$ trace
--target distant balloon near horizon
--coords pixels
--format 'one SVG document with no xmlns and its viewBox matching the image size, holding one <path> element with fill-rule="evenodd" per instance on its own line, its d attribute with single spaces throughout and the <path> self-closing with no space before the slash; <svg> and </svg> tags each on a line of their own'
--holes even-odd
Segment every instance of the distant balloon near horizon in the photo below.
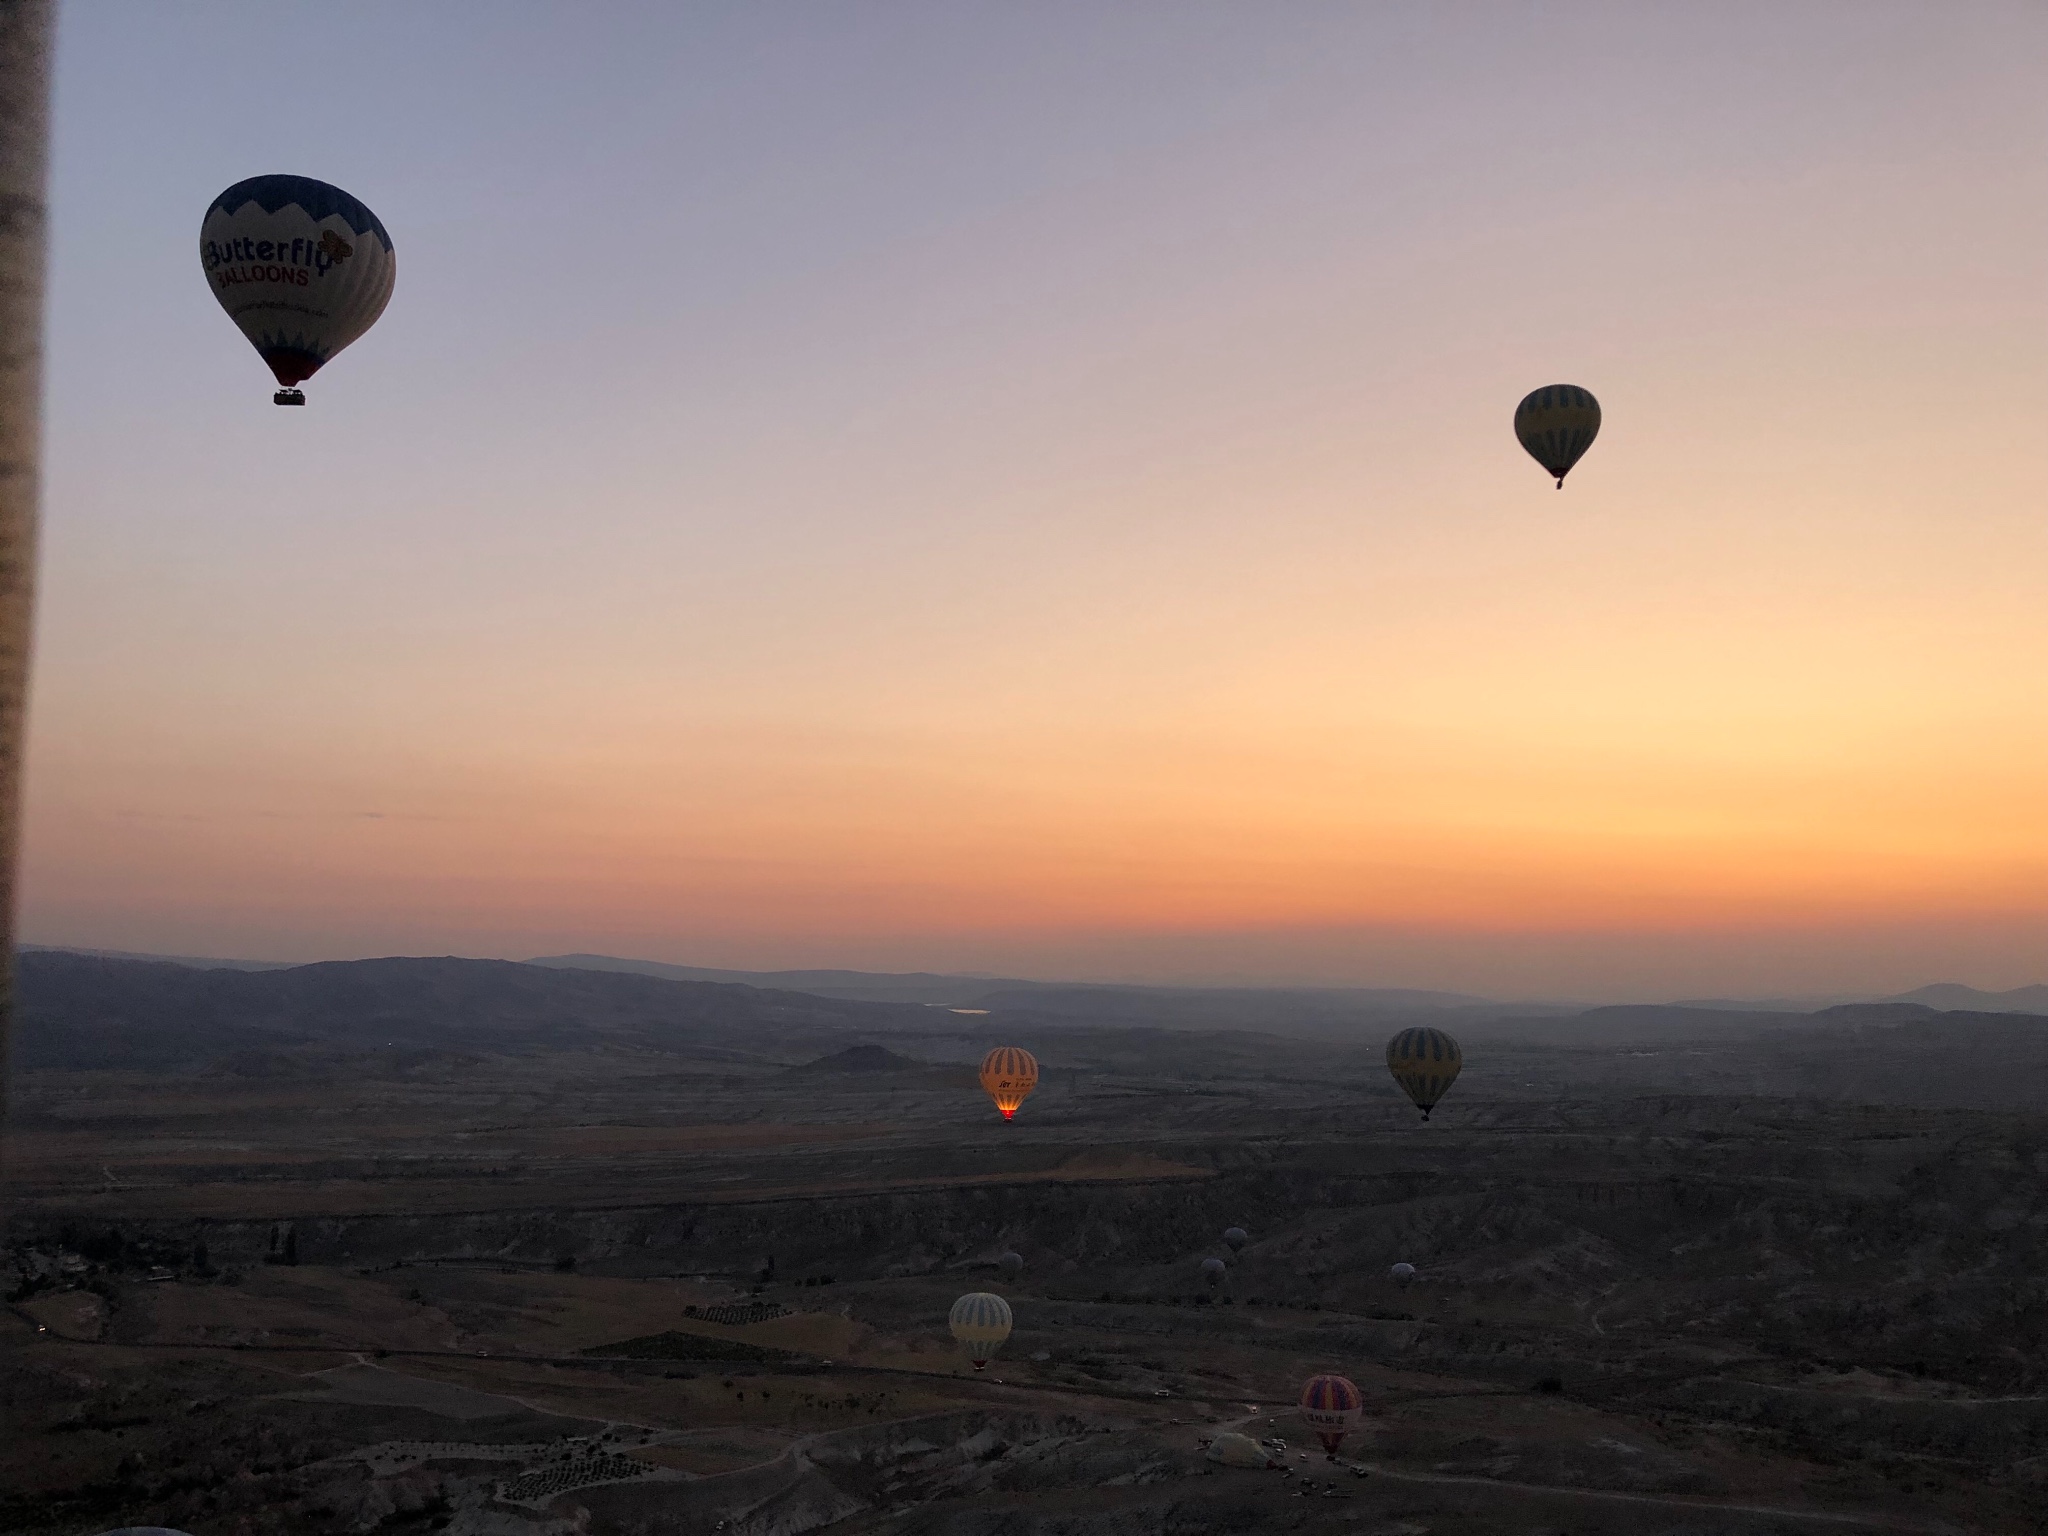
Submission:
<svg viewBox="0 0 2048 1536">
<path fill-rule="evenodd" d="M 1244 1228 L 1234 1226 L 1223 1232 L 1223 1241 L 1234 1253 L 1239 1252 L 1246 1246 L 1250 1237 Z"/>
<path fill-rule="evenodd" d="M 1390 1274 L 1397 1284 L 1405 1288 L 1417 1278 L 1417 1271 L 1414 1265 L 1404 1262 L 1393 1264 Z"/>
<path fill-rule="evenodd" d="M 1039 1065 L 1029 1052 L 1017 1047 L 998 1047 L 987 1053 L 980 1070 L 980 1084 L 1008 1122 L 1022 1103 L 1036 1088 L 1039 1076 Z"/>
<path fill-rule="evenodd" d="M 1014 1251 L 1007 1251 L 999 1257 L 998 1264 L 1009 1276 L 1014 1276 L 1020 1272 L 1025 1265 L 1025 1261 L 1022 1255 Z"/>
<path fill-rule="evenodd" d="M 1514 431 L 1523 448 L 1556 479 L 1557 489 L 1562 489 L 1564 478 L 1592 444 L 1601 426 L 1601 408 L 1591 393 L 1577 386 L 1562 384 L 1535 389 L 1519 403 L 1514 416 Z"/>
<path fill-rule="evenodd" d="M 1456 1079 L 1462 1067 L 1462 1053 L 1456 1041 L 1443 1031 L 1427 1027 L 1403 1029 L 1387 1044 L 1386 1056 L 1389 1072 L 1421 1111 L 1424 1121 Z"/>
<path fill-rule="evenodd" d="M 1217 1257 L 1209 1257 L 1202 1260 L 1201 1271 L 1208 1284 L 1213 1288 L 1221 1284 L 1227 1272 L 1227 1266 L 1223 1260 Z"/>
<path fill-rule="evenodd" d="M 979 1372 L 1012 1332 L 1013 1316 L 1009 1303 L 1002 1297 L 986 1292 L 964 1294 L 953 1304 L 949 1316 L 949 1327 L 953 1336 L 964 1348 L 975 1369 Z"/>
<path fill-rule="evenodd" d="M 210 204 L 202 223 L 200 256 L 214 296 L 270 368 L 279 386 L 273 398 L 276 404 L 304 405 L 301 384 L 373 325 L 387 305 L 395 285 L 395 258 L 390 237 L 378 217 L 349 193 L 313 178 L 275 174 L 253 177 L 227 188 Z"/>
</svg>

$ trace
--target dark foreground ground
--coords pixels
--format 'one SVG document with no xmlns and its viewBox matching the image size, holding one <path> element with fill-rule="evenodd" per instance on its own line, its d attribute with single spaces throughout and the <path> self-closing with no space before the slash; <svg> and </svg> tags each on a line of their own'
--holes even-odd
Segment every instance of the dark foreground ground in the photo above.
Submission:
<svg viewBox="0 0 2048 1536">
<path fill-rule="evenodd" d="M 123 1068 L 120 1051 L 22 1074 L 9 1141 L 11 1303 L 0 1321 L 0 1530 L 62 1534 L 157 1522 L 197 1532 L 450 1532 L 483 1536 L 907 1531 L 1018 1536 L 1319 1530 L 1364 1533 L 2020 1532 L 2048 1526 L 2048 1115 L 1910 1104 L 1894 1089 L 1812 1080 L 1813 1040 L 1786 1045 L 1775 1084 L 1753 1037 L 1666 1025 L 1623 1049 L 1569 1031 L 1468 1039 L 1473 1068 L 1429 1125 L 1393 1097 L 1368 1045 L 1068 1025 L 1024 1039 L 1047 1065 L 1046 1085 L 1009 1127 L 975 1094 L 967 1064 L 1006 1022 L 913 1009 L 840 1012 L 750 995 L 712 1019 L 570 1030 L 528 997 L 520 1029 L 422 1041 L 368 1003 L 362 1031 L 293 1036 L 289 1010 L 262 1023 L 275 1037 Z M 1370 1415 L 1338 1465 L 1325 1461 L 1291 1411 L 1303 1377 L 1340 1369 L 1363 1388 Z M 994 1366 L 976 1377 L 945 1338 L 946 1307 L 969 1288 L 1007 1294 L 1018 1328 Z M 1203 1460 L 1205 1440 L 1226 1426 L 1285 1441 L 1284 1470 L 1228 1470 Z M 1253 1236 L 1214 1291 L 1197 1272 L 1232 1223 Z M 421 1016 L 469 1015 L 440 973 Z M 1897 1033 L 1870 1041 L 1862 1081 L 1911 1043 Z"/>
</svg>

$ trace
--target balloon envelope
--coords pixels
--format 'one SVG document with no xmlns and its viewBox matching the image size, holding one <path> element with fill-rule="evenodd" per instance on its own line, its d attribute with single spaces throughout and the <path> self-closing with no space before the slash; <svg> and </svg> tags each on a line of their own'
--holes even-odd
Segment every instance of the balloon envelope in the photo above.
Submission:
<svg viewBox="0 0 2048 1536">
<path fill-rule="evenodd" d="M 1036 1060 L 1029 1052 L 1017 1047 L 999 1047 L 987 1053 L 980 1070 L 980 1084 L 1007 1121 L 1011 1119 L 1016 1110 L 1037 1086 L 1039 1070 Z"/>
<path fill-rule="evenodd" d="M 1343 1439 L 1357 1424 L 1363 1413 L 1362 1396 L 1354 1383 L 1341 1375 L 1324 1374 L 1313 1377 L 1304 1387 L 1299 1404 L 1299 1415 L 1317 1435 L 1327 1452 L 1334 1456 Z"/>
<path fill-rule="evenodd" d="M 1006 1272 L 1013 1275 L 1021 1271 L 1024 1266 L 1025 1262 L 1021 1255 L 1013 1251 L 1008 1251 L 1001 1255 L 998 1262 Z"/>
<path fill-rule="evenodd" d="M 963 1347 L 977 1370 L 981 1370 L 1011 1332 L 1013 1320 L 1010 1305 L 1002 1297 L 989 1293 L 970 1293 L 961 1297 L 954 1303 L 949 1316 L 949 1325 L 952 1335 Z"/>
<path fill-rule="evenodd" d="M 1227 1266 L 1224 1261 L 1216 1257 L 1209 1257 L 1204 1259 L 1200 1267 L 1205 1278 L 1212 1287 L 1219 1284 L 1226 1274 Z"/>
<path fill-rule="evenodd" d="M 1417 1274 L 1416 1268 L 1411 1264 L 1403 1262 L 1392 1265 L 1391 1276 L 1397 1283 L 1405 1286 L 1413 1281 Z"/>
<path fill-rule="evenodd" d="M 1525 450 L 1555 477 L 1560 490 L 1565 476 L 1591 445 L 1601 426 L 1600 405 L 1589 392 L 1576 386 L 1560 384 L 1534 390 L 1519 403 L 1514 418 L 1514 431 Z"/>
<path fill-rule="evenodd" d="M 292 175 L 265 175 L 234 184 L 214 199 L 201 224 L 201 258 L 209 284 L 217 299 L 287 390 L 308 378 L 376 321 L 390 299 L 395 280 L 395 258 L 390 238 L 380 220 L 353 196 L 324 182 Z"/>
<path fill-rule="evenodd" d="M 1207 1460 L 1229 1466 L 1259 1469 L 1267 1466 L 1270 1458 L 1264 1447 L 1250 1437 L 1231 1431 L 1222 1431 L 1214 1437 L 1206 1452 Z"/>
<path fill-rule="evenodd" d="M 1223 1241 L 1234 1252 L 1240 1251 L 1249 1241 L 1248 1233 L 1242 1227 L 1231 1227 L 1224 1232 Z"/>
<path fill-rule="evenodd" d="M 1389 1042 L 1386 1053 L 1387 1064 L 1391 1074 L 1427 1119 L 1431 1110 L 1449 1089 L 1461 1070 L 1462 1056 L 1457 1043 L 1447 1034 L 1434 1028 L 1418 1027 L 1402 1030 Z"/>
</svg>

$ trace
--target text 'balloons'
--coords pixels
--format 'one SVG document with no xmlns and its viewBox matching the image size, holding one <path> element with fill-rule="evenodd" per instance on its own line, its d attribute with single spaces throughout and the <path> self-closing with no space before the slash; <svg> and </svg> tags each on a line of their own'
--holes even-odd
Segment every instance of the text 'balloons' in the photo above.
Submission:
<svg viewBox="0 0 2048 1536">
<path fill-rule="evenodd" d="M 279 404 L 304 404 L 297 386 L 370 328 L 386 307 L 395 284 L 395 258 L 390 237 L 378 217 L 349 193 L 313 178 L 266 174 L 231 185 L 208 206 L 201 228 L 201 261 L 213 294 L 272 371 L 280 387 L 274 399 Z"/>
</svg>

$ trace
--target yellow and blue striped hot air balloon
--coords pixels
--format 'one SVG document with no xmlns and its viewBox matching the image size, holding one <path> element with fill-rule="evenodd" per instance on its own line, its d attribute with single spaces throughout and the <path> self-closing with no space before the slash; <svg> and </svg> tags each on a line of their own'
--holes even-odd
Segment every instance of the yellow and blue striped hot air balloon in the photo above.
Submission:
<svg viewBox="0 0 2048 1536">
<path fill-rule="evenodd" d="M 1017 1047 L 998 1047 L 987 1053 L 980 1070 L 980 1084 L 1007 1121 L 1035 1089 L 1039 1075 L 1038 1063 L 1029 1052 Z"/>
<path fill-rule="evenodd" d="M 982 1369 L 1012 1331 L 1013 1319 L 1011 1308 L 1005 1299 L 992 1293 L 979 1292 L 963 1295 L 953 1305 L 948 1319 L 952 1336 L 962 1345 L 977 1371 Z"/>
<path fill-rule="evenodd" d="M 1566 475 L 1592 444 L 1602 423 L 1599 402 L 1585 389 L 1563 383 L 1534 390 L 1519 403 L 1514 416 L 1514 431 L 1523 448 L 1555 477 L 1560 490 Z"/>
<path fill-rule="evenodd" d="M 1442 1031 L 1427 1027 L 1414 1027 L 1399 1032 L 1388 1044 L 1386 1054 L 1388 1067 L 1397 1082 L 1421 1111 L 1426 1121 L 1434 1106 L 1449 1089 L 1461 1070 L 1462 1054 L 1455 1040 Z"/>
<path fill-rule="evenodd" d="M 1337 1374 L 1321 1374 L 1310 1379 L 1304 1387 L 1299 1404 L 1299 1415 L 1317 1435 L 1328 1455 L 1333 1458 L 1346 1435 L 1355 1428 L 1363 1413 L 1362 1393 L 1350 1379 Z"/>
</svg>

